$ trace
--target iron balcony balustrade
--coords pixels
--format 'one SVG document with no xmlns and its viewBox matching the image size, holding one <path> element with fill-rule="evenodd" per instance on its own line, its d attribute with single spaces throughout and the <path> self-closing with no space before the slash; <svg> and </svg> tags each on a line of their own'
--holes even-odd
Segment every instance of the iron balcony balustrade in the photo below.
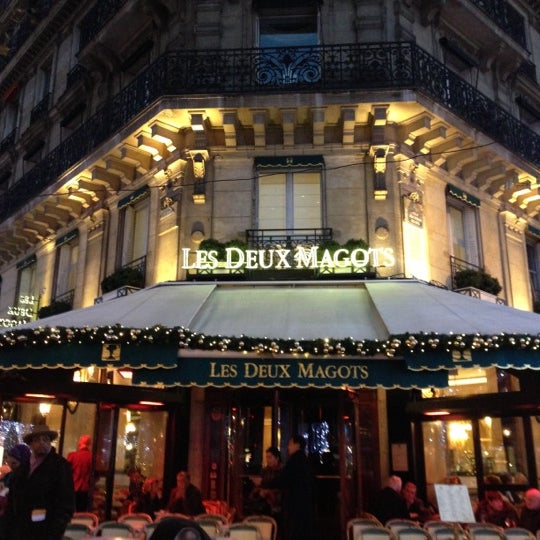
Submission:
<svg viewBox="0 0 540 540">
<path fill-rule="evenodd" d="M 158 59 L 54 149 L 30 171 L 23 175 L 0 200 L 0 219 L 4 219 L 19 209 L 31 198 L 55 182 L 57 178 L 138 116 L 144 109 L 163 96 L 197 94 L 237 95 L 300 92 L 333 92 L 337 90 L 377 89 L 382 90 L 411 89 L 423 94 L 437 102 L 514 153 L 540 168 L 540 136 L 414 43 L 408 42 L 384 43 L 354 44 L 288 48 L 175 51 L 166 53 Z"/>
<path fill-rule="evenodd" d="M 474 264 L 462 259 L 460 259 L 454 256 L 450 256 L 450 266 L 451 272 L 452 288 L 455 289 L 457 288 L 455 280 L 455 275 L 459 272 L 465 270 L 471 270 L 479 272 L 484 272 L 484 268 L 480 266 Z"/>
<path fill-rule="evenodd" d="M 32 124 L 46 117 L 49 108 L 51 97 L 51 93 L 47 93 L 47 94 L 43 96 L 39 103 L 31 110 L 30 120 Z"/>
<path fill-rule="evenodd" d="M 99 0 L 94 6 L 86 15 L 82 20 L 80 24 L 80 38 L 79 47 L 81 51 L 84 47 L 94 39 L 97 35 L 116 14 L 126 2 L 126 0 Z"/>
<path fill-rule="evenodd" d="M 14 146 L 15 142 L 15 136 L 16 130 L 14 129 L 0 141 L 0 154 L 4 153 L 6 151 Z"/>
<path fill-rule="evenodd" d="M 524 18 L 514 7 L 504 0 L 468 0 L 487 16 L 502 30 L 523 48 L 526 48 L 525 31 L 525 22 Z"/>
<path fill-rule="evenodd" d="M 251 249 L 268 249 L 272 248 L 293 249 L 300 245 L 306 247 L 315 246 L 325 241 L 329 241 L 333 239 L 333 233 L 332 228 L 320 228 L 298 229 L 293 228 L 289 229 L 250 229 L 246 230 L 246 242 Z"/>
</svg>

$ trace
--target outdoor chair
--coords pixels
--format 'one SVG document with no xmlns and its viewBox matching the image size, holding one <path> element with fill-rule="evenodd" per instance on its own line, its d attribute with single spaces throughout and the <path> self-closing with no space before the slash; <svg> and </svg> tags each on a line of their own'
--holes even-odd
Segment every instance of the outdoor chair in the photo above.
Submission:
<svg viewBox="0 0 540 540">
<path fill-rule="evenodd" d="M 455 527 L 463 531 L 462 526 L 457 523 L 437 520 L 427 520 L 422 526 L 431 534 L 436 530 L 442 528 L 453 528 Z"/>
<path fill-rule="evenodd" d="M 75 512 L 71 518 L 70 523 L 77 524 L 83 524 L 88 526 L 91 531 L 95 530 L 99 523 L 99 518 L 97 514 L 90 512 Z"/>
<path fill-rule="evenodd" d="M 82 540 L 86 539 L 90 537 L 92 532 L 90 528 L 86 525 L 82 523 L 74 523 L 72 522 L 67 525 L 64 535 L 74 540 Z"/>
<path fill-rule="evenodd" d="M 376 519 L 361 517 L 358 518 L 353 518 L 348 521 L 346 526 L 347 534 L 347 540 L 355 540 L 359 537 L 358 534 L 361 530 L 368 529 L 375 527 L 383 527 L 383 525 Z"/>
<path fill-rule="evenodd" d="M 389 528 L 378 526 L 369 528 L 361 529 L 356 533 L 354 540 L 396 540 L 393 532 Z"/>
<path fill-rule="evenodd" d="M 132 538 L 136 538 L 137 534 L 135 530 L 131 526 L 126 523 L 121 523 L 117 521 L 105 521 L 100 524 L 96 529 L 93 536 L 115 537 Z"/>
<path fill-rule="evenodd" d="M 149 514 L 143 513 L 133 513 L 129 514 L 125 514 L 119 517 L 117 521 L 120 523 L 126 523 L 130 525 L 135 531 L 140 532 L 145 525 L 152 522 L 152 518 Z"/>
<path fill-rule="evenodd" d="M 142 539 L 140 540 L 149 540 L 158 524 L 157 522 L 153 522 L 147 524 L 143 526 L 143 528 L 141 532 Z"/>
<path fill-rule="evenodd" d="M 198 524 L 211 538 L 215 538 L 220 533 L 222 526 L 221 522 L 217 520 L 209 519 L 204 519 L 204 515 L 202 516 L 196 516 L 195 520 Z"/>
<path fill-rule="evenodd" d="M 375 521 L 378 525 L 383 526 L 383 525 L 380 521 L 374 514 L 367 512 L 361 512 L 359 516 L 359 518 L 369 519 L 370 520 Z"/>
<path fill-rule="evenodd" d="M 427 532 L 431 535 L 432 540 L 468 540 L 467 532 L 458 525 L 446 524 L 439 527 L 432 526 Z"/>
<path fill-rule="evenodd" d="M 476 523 L 474 524 L 469 524 L 467 528 L 468 534 L 470 540 L 506 540 L 503 529 L 491 524 L 485 523 Z"/>
<path fill-rule="evenodd" d="M 244 524 L 248 524 L 255 525 L 259 530 L 261 536 L 261 540 L 276 540 L 277 536 L 277 524 L 276 520 L 272 517 L 267 515 L 253 515 L 245 518 L 243 521 Z"/>
<path fill-rule="evenodd" d="M 395 533 L 399 530 L 404 528 L 417 527 L 419 526 L 419 522 L 407 519 L 389 519 L 384 525 Z"/>
<path fill-rule="evenodd" d="M 536 536 L 528 530 L 524 528 L 520 527 L 510 527 L 503 531 L 505 536 L 507 540 L 536 540 Z"/>
<path fill-rule="evenodd" d="M 418 525 L 416 526 L 399 528 L 395 531 L 395 535 L 397 540 L 431 540 L 430 534 L 423 528 Z"/>
<path fill-rule="evenodd" d="M 223 514 L 217 513 L 206 513 L 202 514 L 196 515 L 194 519 L 196 520 L 200 519 L 217 521 L 221 523 L 221 526 L 227 525 L 229 522 L 229 520 L 227 516 Z"/>
<path fill-rule="evenodd" d="M 239 523 L 234 523 L 228 527 L 228 531 L 230 540 L 262 540 L 259 530 L 255 525 Z"/>
</svg>

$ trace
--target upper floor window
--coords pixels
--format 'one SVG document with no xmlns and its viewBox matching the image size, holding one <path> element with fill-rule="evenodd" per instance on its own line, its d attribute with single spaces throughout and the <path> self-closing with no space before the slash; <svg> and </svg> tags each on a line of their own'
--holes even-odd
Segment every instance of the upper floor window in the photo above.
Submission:
<svg viewBox="0 0 540 540">
<path fill-rule="evenodd" d="M 17 263 L 17 283 L 15 300 L 15 304 L 18 309 L 17 315 L 20 321 L 26 321 L 35 319 L 39 301 L 40 292 L 37 277 L 37 264 L 35 255 L 32 255 Z"/>
<path fill-rule="evenodd" d="M 289 159 L 290 166 L 277 166 L 272 170 L 267 170 L 266 166 L 272 167 L 272 162 L 261 158 L 256 163 L 258 170 L 257 225 L 258 229 L 295 229 L 318 228 L 323 227 L 322 190 L 322 170 L 321 165 L 302 168 L 299 158 L 280 158 L 274 160 L 276 165 L 281 160 L 285 165 Z"/>
<path fill-rule="evenodd" d="M 118 252 L 117 266 L 124 266 L 147 255 L 148 241 L 149 213 L 149 192 L 146 187 L 139 190 L 135 191 L 129 196 L 119 202 L 120 214 L 120 223 L 119 236 L 120 248 Z"/>
<path fill-rule="evenodd" d="M 533 297 L 533 301 L 540 302 L 540 241 L 528 236 L 526 245 L 529 276 Z"/>
<path fill-rule="evenodd" d="M 482 265 L 480 246 L 478 222 L 477 207 L 480 203 L 477 199 L 452 186 L 447 189 L 447 214 L 450 255 L 467 263 L 478 266 Z"/>
<path fill-rule="evenodd" d="M 56 251 L 55 268 L 53 290 L 53 297 L 57 299 L 64 296 L 69 293 L 72 294 L 76 286 L 77 268 L 79 253 L 79 247 L 78 230 L 76 229 L 60 238 L 56 242 Z"/>
<path fill-rule="evenodd" d="M 318 10 L 315 2 L 298 3 L 292 2 L 292 6 L 281 8 L 270 2 L 260 2 L 265 6 L 259 9 L 258 25 L 259 47 L 313 46 L 318 44 Z M 296 6 L 293 4 L 301 4 Z"/>
</svg>

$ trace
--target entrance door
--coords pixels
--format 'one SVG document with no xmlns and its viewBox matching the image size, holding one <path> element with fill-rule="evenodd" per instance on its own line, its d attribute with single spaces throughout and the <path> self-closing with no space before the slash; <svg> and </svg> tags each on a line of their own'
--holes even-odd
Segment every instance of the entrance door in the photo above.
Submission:
<svg viewBox="0 0 540 540">
<path fill-rule="evenodd" d="M 96 478 L 94 494 L 94 508 L 102 519 L 114 519 L 130 510 L 140 492 L 145 478 L 156 478 L 161 481 L 163 480 L 167 417 L 167 411 L 157 411 L 139 410 L 135 408 L 121 408 L 107 404 L 101 404 L 98 413 L 98 425 L 96 439 Z"/>
<path fill-rule="evenodd" d="M 296 433 L 303 435 L 307 442 L 307 454 L 316 475 L 317 496 L 316 529 L 321 538 L 340 538 L 346 521 L 355 511 L 355 461 L 356 457 L 353 403 L 344 392 L 328 390 L 266 390 L 234 392 L 225 391 L 208 392 L 207 433 L 208 451 L 204 453 L 213 459 L 204 466 L 208 473 L 203 481 L 203 491 L 218 499 L 223 499 L 236 508 L 237 518 L 265 510 L 260 501 L 253 500 L 254 488 L 260 480 L 261 469 L 265 466 L 265 450 L 271 445 L 280 449 L 283 462 L 287 459 L 286 449 L 289 438 Z"/>
</svg>

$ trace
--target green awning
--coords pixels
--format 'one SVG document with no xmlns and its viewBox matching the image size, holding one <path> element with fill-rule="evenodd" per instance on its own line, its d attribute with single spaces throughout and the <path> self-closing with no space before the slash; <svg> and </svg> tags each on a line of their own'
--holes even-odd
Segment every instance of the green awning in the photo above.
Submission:
<svg viewBox="0 0 540 540">
<path fill-rule="evenodd" d="M 480 205 L 480 199 L 471 195 L 470 194 L 451 184 L 447 184 L 446 189 L 447 194 L 468 204 L 472 206 L 479 207 Z"/>
<path fill-rule="evenodd" d="M 284 156 L 262 157 L 256 157 L 254 160 L 254 164 L 255 168 L 260 169 L 285 168 L 324 167 L 324 160 L 322 155 L 302 155 L 300 156 Z"/>
<path fill-rule="evenodd" d="M 145 343 L 128 345 L 106 344 L 99 343 L 93 344 L 82 344 L 74 343 L 60 344 L 54 343 L 47 347 L 22 346 L 1 350 L 1 358 L 0 371 L 14 369 L 39 369 L 46 368 L 50 369 L 59 368 L 70 369 L 94 366 L 101 367 L 126 368 L 134 369 L 145 368 L 151 369 L 176 367 L 177 361 L 177 348 L 173 346 L 168 346 Z"/>
<path fill-rule="evenodd" d="M 404 389 L 437 387 L 443 388 L 448 386 L 448 371 L 429 372 L 412 372 L 407 369 L 406 363 L 402 360 L 374 359 L 315 358 L 249 357 L 236 356 L 229 357 L 193 356 L 186 355 L 181 357 L 176 368 L 165 370 L 138 369 L 133 375 L 133 384 L 156 386 L 234 387 L 299 388 L 372 388 L 383 387 L 387 389 L 398 388 Z"/>
<path fill-rule="evenodd" d="M 500 369 L 527 369 L 540 370 L 540 350 L 522 350 L 503 347 L 496 349 L 485 350 L 481 348 L 474 349 L 465 347 L 461 350 L 454 350 L 450 353 L 434 353 L 406 356 L 406 361 L 408 368 L 414 371 L 428 370 L 432 371 L 441 369 L 448 370 L 459 368 L 486 368 L 494 366 Z"/>
<path fill-rule="evenodd" d="M 132 192 L 127 196 L 123 198 L 118 201 L 118 209 L 121 209 L 140 200 L 149 195 L 149 189 L 148 185 L 138 189 Z"/>
</svg>

